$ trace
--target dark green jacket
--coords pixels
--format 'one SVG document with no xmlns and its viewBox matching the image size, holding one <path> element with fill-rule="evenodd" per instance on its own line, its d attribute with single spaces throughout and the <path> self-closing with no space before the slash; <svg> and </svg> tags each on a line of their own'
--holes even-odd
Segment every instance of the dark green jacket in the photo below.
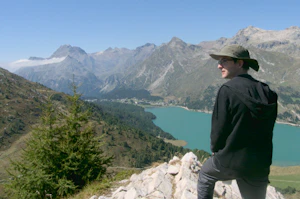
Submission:
<svg viewBox="0 0 300 199">
<path fill-rule="evenodd" d="M 235 77 L 223 85 L 219 90 L 216 100 L 212 117 L 211 144 L 211 149 L 215 154 L 215 160 L 216 164 L 226 168 L 231 172 L 239 176 L 257 175 L 262 176 L 269 174 L 269 168 L 272 162 L 272 145 L 273 129 L 277 114 L 277 94 L 270 89 L 268 85 L 257 80 L 246 74 Z"/>
</svg>

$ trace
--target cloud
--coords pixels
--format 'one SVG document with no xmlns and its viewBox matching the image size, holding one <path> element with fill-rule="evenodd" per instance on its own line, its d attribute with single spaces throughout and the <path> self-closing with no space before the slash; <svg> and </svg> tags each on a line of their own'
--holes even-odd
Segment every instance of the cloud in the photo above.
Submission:
<svg viewBox="0 0 300 199">
<path fill-rule="evenodd" d="M 55 58 L 39 60 L 33 60 L 23 59 L 19 60 L 6 64 L 2 64 L 2 67 L 10 71 L 10 72 L 14 72 L 19 69 L 23 67 L 33 66 L 37 66 L 49 64 L 58 63 L 64 60 L 67 57 L 62 57 L 58 58 Z"/>
</svg>

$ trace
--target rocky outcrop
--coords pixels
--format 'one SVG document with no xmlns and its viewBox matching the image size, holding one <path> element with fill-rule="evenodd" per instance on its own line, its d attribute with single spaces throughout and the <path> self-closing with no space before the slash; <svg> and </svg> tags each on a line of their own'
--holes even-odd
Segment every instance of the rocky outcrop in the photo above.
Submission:
<svg viewBox="0 0 300 199">
<path fill-rule="evenodd" d="M 165 163 L 153 168 L 145 170 L 141 173 L 132 175 L 130 179 L 121 181 L 119 188 L 113 191 L 110 195 L 104 196 L 93 196 L 89 199 L 134 199 L 138 198 L 149 199 L 197 199 L 197 185 L 198 173 L 201 168 L 201 163 L 198 161 L 196 156 L 191 152 L 186 154 L 181 160 L 175 156 L 169 163 Z M 236 181 L 232 179 L 232 181 L 217 182 L 215 188 L 215 198 L 240 199 L 241 197 Z M 268 186 L 266 199 L 282 199 L 284 198 L 282 194 L 276 191 L 274 187 Z"/>
</svg>

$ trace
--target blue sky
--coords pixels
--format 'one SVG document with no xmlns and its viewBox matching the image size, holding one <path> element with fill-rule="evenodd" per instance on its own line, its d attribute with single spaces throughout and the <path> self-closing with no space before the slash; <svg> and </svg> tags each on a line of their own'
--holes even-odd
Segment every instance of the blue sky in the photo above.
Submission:
<svg viewBox="0 0 300 199">
<path fill-rule="evenodd" d="M 236 0 L 229 1 L 209 0 L 171 0 L 81 0 L 12 0 L 8 1 L 2 0 L 0 6 L 0 63 L 9 62 L 34 56 L 48 58 L 58 48 L 62 45 L 67 44 L 80 47 L 88 53 L 99 52 L 111 47 L 134 49 L 147 43 L 153 43 L 157 45 L 168 42 L 175 36 L 188 43 L 197 44 L 202 41 L 215 40 L 221 37 L 232 37 L 240 30 L 250 25 L 267 30 L 282 30 L 291 26 L 300 26 L 299 1 L 255 0 L 250 1 Z"/>
</svg>

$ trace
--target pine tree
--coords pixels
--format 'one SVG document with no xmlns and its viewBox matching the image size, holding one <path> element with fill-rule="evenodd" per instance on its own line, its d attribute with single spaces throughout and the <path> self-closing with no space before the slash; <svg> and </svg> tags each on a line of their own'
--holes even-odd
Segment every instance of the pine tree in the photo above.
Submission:
<svg viewBox="0 0 300 199">
<path fill-rule="evenodd" d="M 106 156 L 100 148 L 103 143 L 100 141 L 102 137 L 96 137 L 94 127 L 90 121 L 88 120 L 91 114 L 89 110 L 83 111 L 83 102 L 79 100 L 81 95 L 76 92 L 77 87 L 73 86 L 74 96 L 68 96 L 68 100 L 71 104 L 66 112 L 58 112 L 51 101 L 45 106 L 41 120 L 41 124 L 33 129 L 30 139 L 27 140 L 27 146 L 22 153 L 21 160 L 17 161 L 12 161 L 12 168 L 8 171 L 12 178 L 7 187 L 12 197 L 19 198 L 45 198 L 51 195 L 52 198 L 57 198 L 71 194 L 84 186 L 91 181 L 99 179 L 105 174 L 107 166 L 111 164 L 112 156 Z"/>
</svg>

